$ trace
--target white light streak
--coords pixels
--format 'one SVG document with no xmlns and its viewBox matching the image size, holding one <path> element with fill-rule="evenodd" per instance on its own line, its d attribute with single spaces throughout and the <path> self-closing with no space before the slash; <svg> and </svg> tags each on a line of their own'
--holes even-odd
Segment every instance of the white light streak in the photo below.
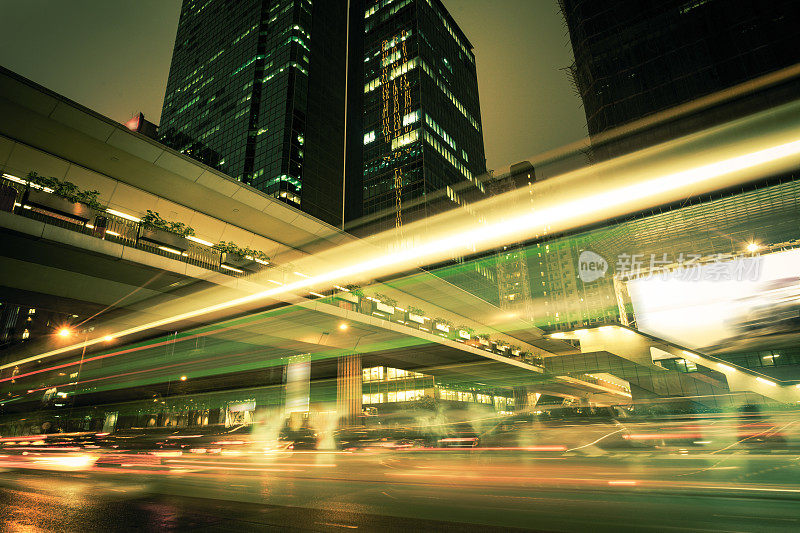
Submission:
<svg viewBox="0 0 800 533">
<path fill-rule="evenodd" d="M 311 275 L 293 272 L 304 279 L 237 298 L 217 302 L 116 332 L 113 337 L 121 337 L 267 299 L 306 293 L 312 286 L 333 286 L 333 281 L 348 280 L 359 281 L 411 269 L 452 257 L 495 248 L 506 243 L 576 227 L 593 220 L 597 221 L 626 212 L 634 212 L 678 198 L 700 194 L 706 191 L 755 178 L 754 172 L 770 172 L 796 165 L 800 147 L 797 123 L 780 123 L 775 117 L 782 113 L 796 118 L 796 103 L 752 118 L 753 129 L 777 123 L 771 133 L 733 131 L 745 137 L 744 141 L 731 142 L 732 136 L 719 135 L 718 146 L 706 147 L 694 154 L 694 160 L 701 158 L 714 162 L 691 167 L 693 158 L 679 151 L 671 158 L 652 151 L 641 156 L 634 154 L 624 159 L 621 170 L 618 162 L 601 163 L 590 169 L 543 181 L 541 186 L 545 192 L 552 192 L 536 211 L 526 207 L 514 211 L 508 209 L 511 196 L 528 192 L 513 191 L 473 204 L 476 209 L 488 209 L 482 221 L 449 212 L 439 215 L 438 224 L 426 220 L 424 225 L 409 224 L 408 234 L 415 230 L 415 236 L 398 245 L 393 232 L 387 232 L 385 244 L 390 250 L 362 242 L 350 243 L 309 257 L 330 269 Z M 0 366 L 3 369 L 97 344 L 102 337 L 53 350 Z M 589 188 L 576 186 L 576 179 L 588 184 L 603 182 L 603 188 L 598 193 L 584 192 Z M 690 167 L 674 172 L 663 172 L 668 162 L 673 167 Z M 699 136 L 692 136 L 683 147 L 697 145 Z M 707 142 L 713 141 L 720 130 L 709 130 Z M 597 173 L 607 171 L 610 180 L 597 180 Z M 780 136 L 791 141 L 779 143 Z M 743 155 L 725 157 L 733 152 Z M 125 215 L 108 209 L 111 214 Z M 743 128 L 741 121 L 736 127 Z"/>
</svg>

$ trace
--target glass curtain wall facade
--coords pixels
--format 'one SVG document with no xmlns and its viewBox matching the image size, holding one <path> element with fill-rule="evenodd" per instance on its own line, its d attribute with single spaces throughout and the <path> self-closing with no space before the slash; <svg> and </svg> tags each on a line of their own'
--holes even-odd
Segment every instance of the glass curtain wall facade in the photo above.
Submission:
<svg viewBox="0 0 800 533">
<path fill-rule="evenodd" d="M 790 0 L 776 0 L 769 2 L 754 0 L 726 1 L 722 0 L 626 0 L 611 2 L 600 0 L 560 0 L 561 9 L 566 20 L 575 58 L 571 74 L 583 101 L 590 135 L 595 135 L 625 123 L 678 105 L 796 63 L 800 58 L 796 44 L 800 5 Z"/>
<path fill-rule="evenodd" d="M 308 0 L 184 0 L 162 112 L 161 133 L 163 141 L 179 151 L 194 154 L 201 148 L 217 154 L 216 167 L 231 176 L 329 223 L 341 226 L 342 210 L 342 177 L 344 142 L 344 102 L 346 70 L 346 4 L 338 2 L 314 2 Z"/>
<path fill-rule="evenodd" d="M 372 231 L 391 228 L 464 203 L 462 189 L 482 190 L 483 186 L 476 178 L 485 172 L 485 163 L 475 63 L 471 45 L 439 0 L 379 0 L 366 3 L 364 17 L 363 152 L 362 211 L 353 215 L 373 218 Z M 435 204 L 429 198 L 434 191 L 440 193 Z"/>
<path fill-rule="evenodd" d="M 665 209 L 589 231 L 528 245 L 526 249 L 536 326 L 548 330 L 570 330 L 586 326 L 617 323 L 621 318 L 614 287 L 614 276 L 631 270 L 636 266 L 647 269 L 654 260 L 654 268 L 694 256 L 727 256 L 745 252 L 749 243 L 755 242 L 765 249 L 773 245 L 796 242 L 800 236 L 800 181 L 788 179 L 784 182 L 727 193 L 689 205 Z M 593 252 L 608 262 L 608 272 L 598 279 L 583 281 L 580 274 L 580 257 L 583 252 Z"/>
</svg>

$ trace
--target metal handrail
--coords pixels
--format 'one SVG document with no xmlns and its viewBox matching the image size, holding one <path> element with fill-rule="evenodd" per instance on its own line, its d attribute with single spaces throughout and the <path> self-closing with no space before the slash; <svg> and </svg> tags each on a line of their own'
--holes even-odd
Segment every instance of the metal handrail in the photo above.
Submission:
<svg viewBox="0 0 800 533">
<path fill-rule="evenodd" d="M 197 266 L 233 277 L 241 277 L 249 273 L 222 268 L 222 251 L 186 239 L 185 250 L 181 253 L 176 253 L 139 239 L 142 227 L 141 223 L 126 219 L 108 212 L 90 209 L 93 214 L 92 218 L 86 222 L 37 206 L 24 204 L 23 198 L 28 186 L 0 176 L 0 185 L 13 187 L 18 192 L 12 208 L 8 211 L 27 218 L 105 240 Z"/>
</svg>

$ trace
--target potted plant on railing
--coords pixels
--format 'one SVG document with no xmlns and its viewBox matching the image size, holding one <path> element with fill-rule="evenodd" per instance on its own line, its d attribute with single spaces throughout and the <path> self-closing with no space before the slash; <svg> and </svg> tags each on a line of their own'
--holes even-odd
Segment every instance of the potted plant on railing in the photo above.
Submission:
<svg viewBox="0 0 800 533">
<path fill-rule="evenodd" d="M 339 299 L 354 304 L 358 304 L 360 296 L 363 296 L 363 292 L 359 286 L 353 284 L 349 284 L 339 288 L 340 290 L 334 296 L 335 299 Z"/>
<path fill-rule="evenodd" d="M 222 241 L 213 246 L 222 253 L 220 258 L 221 266 L 236 269 L 243 269 L 251 271 L 256 271 L 269 264 L 270 258 L 265 252 L 248 248 L 241 248 L 236 244 L 232 242 Z"/>
<path fill-rule="evenodd" d="M 420 326 L 425 326 L 426 321 L 430 320 L 425 316 L 425 311 L 420 308 L 413 306 L 407 306 L 408 317 L 408 321 L 418 324 Z"/>
<path fill-rule="evenodd" d="M 512 344 L 508 346 L 507 354 L 506 355 L 517 359 L 521 359 L 521 355 L 522 351 L 520 347 Z"/>
<path fill-rule="evenodd" d="M 147 210 L 146 214 L 142 217 L 140 223 L 138 241 L 144 241 L 148 244 L 165 247 L 180 252 L 185 252 L 188 248 L 188 242 L 185 236 L 190 236 L 195 234 L 194 229 L 181 222 L 176 222 L 168 221 L 162 218 L 159 213 Z"/>
<path fill-rule="evenodd" d="M 520 357 L 523 362 L 533 365 L 542 366 L 542 362 L 540 357 L 533 355 L 531 352 L 525 351 L 520 352 Z"/>
<path fill-rule="evenodd" d="M 492 337 L 487 333 L 477 334 L 478 341 L 482 349 L 486 350 L 491 351 L 491 343 L 490 338 Z"/>
<path fill-rule="evenodd" d="M 470 327 L 465 325 L 455 327 L 454 330 L 455 340 L 462 342 L 466 342 L 471 340 L 474 333 L 474 329 Z"/>
<path fill-rule="evenodd" d="M 342 300 L 337 305 L 349 311 L 354 311 L 353 306 L 358 304 L 359 298 L 365 294 L 358 285 L 346 285 L 343 287 L 338 287 L 340 291 L 333 295 L 334 300 Z"/>
<path fill-rule="evenodd" d="M 352 294 L 360 298 L 360 297 L 364 297 L 364 293 L 362 288 L 360 285 L 354 284 L 349 284 L 344 286 L 344 288 Z"/>
<path fill-rule="evenodd" d="M 452 323 L 448 320 L 443 318 L 438 317 L 433 319 L 433 327 L 435 332 L 440 335 L 447 337 L 452 329 L 453 327 Z"/>
<path fill-rule="evenodd" d="M 52 177 L 41 176 L 34 172 L 30 172 L 26 177 L 28 182 L 23 199 L 23 203 L 35 207 L 77 220 L 81 223 L 86 223 L 97 215 L 97 211 L 103 211 L 103 206 L 98 202 L 99 192 L 95 190 L 82 190 L 72 182 Z"/>
<path fill-rule="evenodd" d="M 378 312 L 383 313 L 391 317 L 394 315 L 397 302 L 396 300 L 384 294 L 379 293 L 374 296 L 378 301 L 376 304 L 376 308 Z"/>
</svg>

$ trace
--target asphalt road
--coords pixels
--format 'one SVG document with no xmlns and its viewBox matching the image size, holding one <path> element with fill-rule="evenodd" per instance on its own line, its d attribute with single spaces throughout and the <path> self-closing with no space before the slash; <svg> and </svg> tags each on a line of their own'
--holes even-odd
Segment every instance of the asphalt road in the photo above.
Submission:
<svg viewBox="0 0 800 533">
<path fill-rule="evenodd" d="M 334 456 L 299 454 L 266 464 L 249 460 L 251 467 L 234 466 L 244 461 L 227 458 L 175 459 L 172 470 L 156 473 L 96 469 L 80 473 L 35 472 L 15 470 L 0 474 L 0 519 L 4 531 L 431 531 L 496 531 L 516 528 L 540 531 L 800 531 L 800 458 L 790 455 L 686 457 L 682 456 L 556 457 L 527 457 L 504 454 L 456 454 Z"/>
</svg>

